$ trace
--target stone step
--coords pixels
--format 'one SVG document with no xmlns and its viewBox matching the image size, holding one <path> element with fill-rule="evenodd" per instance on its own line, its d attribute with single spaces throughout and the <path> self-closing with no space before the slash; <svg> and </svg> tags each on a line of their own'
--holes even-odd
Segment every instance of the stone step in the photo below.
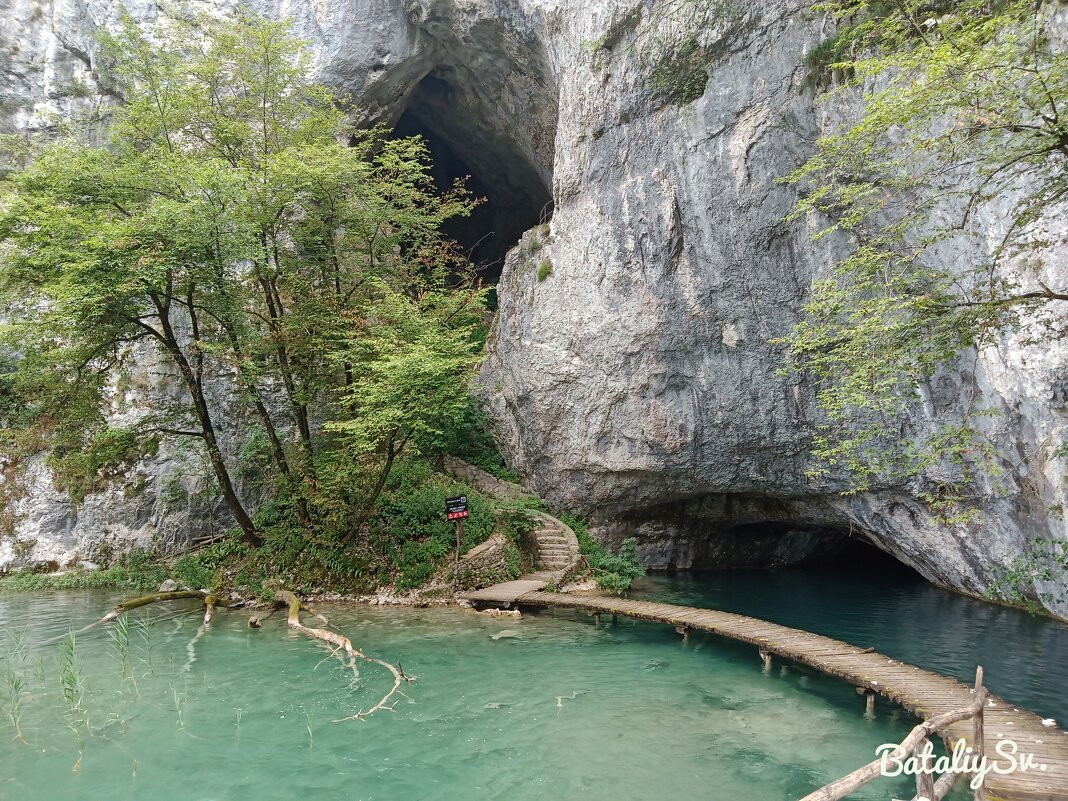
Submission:
<svg viewBox="0 0 1068 801">
<path fill-rule="evenodd" d="M 564 547 L 551 547 L 549 548 L 539 547 L 538 552 L 543 555 L 552 555 L 567 556 L 571 554 L 571 549 Z"/>
<path fill-rule="evenodd" d="M 565 544 L 568 543 L 567 539 L 562 536 L 539 536 L 536 541 L 541 542 Z"/>
</svg>

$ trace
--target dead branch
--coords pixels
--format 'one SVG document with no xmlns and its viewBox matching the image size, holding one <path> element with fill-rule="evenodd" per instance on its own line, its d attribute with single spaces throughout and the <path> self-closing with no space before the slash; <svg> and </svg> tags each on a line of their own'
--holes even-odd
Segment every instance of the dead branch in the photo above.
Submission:
<svg viewBox="0 0 1068 801">
<path fill-rule="evenodd" d="M 954 723 L 981 715 L 986 701 L 987 691 L 982 685 L 982 671 L 980 667 L 978 675 L 974 698 L 971 704 L 964 709 L 947 712 L 924 721 L 915 727 L 909 734 L 891 753 L 892 759 L 903 759 L 916 751 L 930 735 Z M 804 797 L 801 801 L 835 801 L 853 793 L 861 787 L 882 775 L 883 756 L 844 777 Z M 947 779 L 944 783 L 940 777 L 938 790 L 944 795 L 934 795 L 940 799 L 952 789 L 953 781 Z"/>
<path fill-rule="evenodd" d="M 204 591 L 200 590 L 187 591 L 159 592 L 120 602 L 114 606 L 110 612 L 100 619 L 74 632 L 75 636 L 80 635 L 100 625 L 112 622 L 127 612 L 140 607 L 154 603 L 172 600 L 195 599 L 203 601 L 207 604 L 208 598 L 212 599 L 212 607 L 215 603 L 214 598 Z M 46 642 L 46 644 L 57 641 L 63 637 L 56 637 Z M 210 619 L 210 613 L 206 611 L 206 621 Z"/>
<path fill-rule="evenodd" d="M 217 598 L 213 595 L 209 594 L 204 598 L 205 612 L 203 621 L 203 625 L 206 626 L 210 623 L 212 618 L 214 609 L 217 603 Z"/>
<path fill-rule="evenodd" d="M 275 593 L 274 600 L 276 607 L 285 605 L 288 609 L 288 623 L 289 627 L 306 635 L 335 646 L 335 651 L 342 650 L 347 654 L 349 667 L 356 673 L 356 660 L 358 659 L 377 664 L 387 669 L 394 677 L 393 685 L 374 706 L 366 710 L 362 709 L 353 715 L 335 720 L 334 722 L 349 720 L 365 720 L 377 711 L 383 710 L 394 711 L 397 701 L 393 699 L 404 683 L 414 681 L 415 677 L 408 676 L 398 667 L 377 658 L 369 656 L 354 647 L 348 638 L 338 633 L 319 628 L 310 628 L 302 624 L 299 615 L 303 608 L 325 622 L 325 618 L 306 608 L 294 593 L 285 590 Z"/>
<path fill-rule="evenodd" d="M 159 592 L 121 602 L 114 607 L 108 614 L 92 625 L 98 625 L 111 622 L 127 612 L 153 603 L 172 600 L 191 599 L 197 599 L 206 602 L 208 598 L 212 598 L 214 604 L 214 598 L 202 590 L 188 590 L 186 591 Z"/>
<path fill-rule="evenodd" d="M 368 709 L 362 709 L 354 714 L 334 721 L 364 720 L 377 711 L 384 710 L 394 711 L 397 701 L 395 697 L 404 683 L 414 681 L 415 677 L 406 675 L 401 667 L 368 655 L 353 646 L 351 640 L 343 635 L 324 628 L 312 628 L 304 625 L 299 618 L 302 610 L 314 616 L 325 625 L 329 625 L 326 617 L 301 602 L 293 592 L 283 590 L 275 593 L 272 610 L 265 615 L 249 617 L 248 625 L 252 628 L 259 628 L 264 620 L 268 618 L 281 608 L 288 609 L 288 625 L 291 629 L 333 646 L 331 656 L 343 651 L 348 659 L 344 662 L 353 671 L 354 681 L 359 679 L 357 659 L 380 665 L 393 675 L 393 684 L 377 703 Z M 130 611 L 154 603 L 173 600 L 194 599 L 202 601 L 205 608 L 203 622 L 197 633 L 187 647 L 189 658 L 184 670 L 188 671 L 195 660 L 195 645 L 206 630 L 212 619 L 218 600 L 215 596 L 203 590 L 159 592 L 120 602 L 113 607 L 104 617 L 75 633 L 80 634 L 96 626 L 109 623 Z"/>
</svg>

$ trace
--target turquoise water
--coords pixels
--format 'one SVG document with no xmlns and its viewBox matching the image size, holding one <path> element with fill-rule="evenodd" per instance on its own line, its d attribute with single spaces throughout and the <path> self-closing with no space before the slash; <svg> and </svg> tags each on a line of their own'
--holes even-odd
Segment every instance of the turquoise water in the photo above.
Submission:
<svg viewBox="0 0 1068 801">
<path fill-rule="evenodd" d="M 200 637 L 197 605 L 179 602 L 132 614 L 127 647 L 116 646 L 106 631 L 95 629 L 75 642 L 77 668 L 65 667 L 63 642 L 45 642 L 96 618 L 115 601 L 108 593 L 85 592 L 0 595 L 0 618 L 7 638 L 0 664 L 9 656 L 25 686 L 19 691 L 23 741 L 16 738 L 6 710 L 0 724 L 0 800 L 45 801 L 148 799 L 155 801 L 264 801 L 305 798 L 380 801 L 587 799 L 594 801 L 770 801 L 795 799 L 873 759 L 875 746 L 902 738 L 914 721 L 887 705 L 867 720 L 852 686 L 791 667 L 764 674 L 752 648 L 701 635 L 686 644 L 667 626 L 627 622 L 598 629 L 589 616 L 564 612 L 498 620 L 453 609 L 401 609 L 331 605 L 322 610 L 359 645 L 417 675 L 393 713 L 380 713 L 365 722 L 331 722 L 374 702 L 390 681 L 384 670 L 365 665 L 358 685 L 320 644 L 289 633 L 278 615 L 251 631 L 242 612 L 222 612 Z M 881 781 L 856 799 L 907 798 L 910 782 Z M 10 678 L 0 681 L 0 703 L 11 702 Z M 23 653 L 13 644 L 12 634 L 26 639 Z"/>
<path fill-rule="evenodd" d="M 987 686 L 1013 703 L 1068 725 L 1068 624 L 968 598 L 935 587 L 912 572 L 890 563 L 876 566 L 799 568 L 770 571 L 726 571 L 650 576 L 637 582 L 634 597 L 733 611 L 808 630 L 865 647 L 875 647 L 879 652 L 972 684 L 977 664 L 984 665 Z"/>
</svg>

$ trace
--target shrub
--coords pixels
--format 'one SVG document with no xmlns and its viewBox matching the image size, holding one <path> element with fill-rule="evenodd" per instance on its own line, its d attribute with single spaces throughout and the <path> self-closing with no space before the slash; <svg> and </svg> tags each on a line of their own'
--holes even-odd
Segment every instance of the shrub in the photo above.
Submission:
<svg viewBox="0 0 1068 801">
<path fill-rule="evenodd" d="M 667 101 L 682 105 L 695 101 L 703 95 L 709 78 L 708 66 L 710 59 L 696 37 L 691 37 L 681 44 L 676 52 L 653 69 L 651 76 L 651 84 L 654 90 Z"/>
<path fill-rule="evenodd" d="M 464 414 L 455 420 L 451 428 L 435 444 L 436 448 L 427 448 L 428 451 L 436 450 L 459 458 L 501 479 L 516 482 L 519 476 L 506 465 L 488 428 L 488 421 L 477 400 L 471 397 Z"/>
<path fill-rule="evenodd" d="M 550 260 L 546 258 L 541 261 L 538 267 L 537 276 L 538 281 L 541 282 L 545 280 L 552 274 L 553 266 Z"/>
<path fill-rule="evenodd" d="M 575 517 L 565 515 L 561 519 L 573 529 L 579 542 L 580 549 L 591 569 L 598 588 L 621 594 L 629 589 L 635 579 L 645 575 L 645 570 L 637 560 L 637 540 L 633 538 L 624 539 L 617 554 L 612 554 L 605 546 L 590 535 L 585 521 Z"/>
<path fill-rule="evenodd" d="M 433 472 L 425 461 L 403 463 L 395 468 L 387 490 L 379 500 L 371 525 L 370 543 L 385 568 L 398 574 L 395 584 L 400 589 L 411 589 L 424 583 L 455 551 L 455 525 L 445 520 L 443 509 L 444 497 L 465 494 L 468 498 L 470 517 L 464 521 L 464 535 L 461 552 L 485 541 L 491 535 L 496 523 L 496 513 L 492 501 L 466 484 Z"/>
</svg>

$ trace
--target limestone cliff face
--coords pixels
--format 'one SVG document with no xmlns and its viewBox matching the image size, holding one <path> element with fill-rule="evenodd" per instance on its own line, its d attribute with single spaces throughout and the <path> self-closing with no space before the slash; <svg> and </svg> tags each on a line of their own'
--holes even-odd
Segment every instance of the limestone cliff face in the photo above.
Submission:
<svg viewBox="0 0 1068 801">
<path fill-rule="evenodd" d="M 842 102 L 821 103 L 804 65 L 806 51 L 829 35 L 824 23 L 797 0 L 751 3 L 741 16 L 703 26 L 694 56 L 664 56 L 656 32 L 639 34 L 646 14 L 635 0 L 302 0 L 252 4 L 270 16 L 288 16 L 314 48 L 320 78 L 356 99 L 364 122 L 394 123 L 407 112 L 460 156 L 490 193 L 498 234 L 516 239 L 535 208 L 552 223 L 526 234 L 508 256 L 499 288 L 500 309 L 480 381 L 501 446 L 530 487 L 559 506 L 586 513 L 605 537 L 639 536 L 643 557 L 655 567 L 737 562 L 739 552 L 784 562 L 812 548 L 811 529 L 826 526 L 863 535 L 941 584 L 979 595 L 991 584 L 995 567 L 1027 552 L 1034 538 L 1064 538 L 1065 459 L 1054 457 L 1068 418 L 1068 346 L 1026 344 L 1026 332 L 1014 334 L 925 389 L 925 409 L 951 413 L 976 394 L 1002 411 L 988 422 L 1008 464 L 1020 466 L 1006 496 L 990 498 L 981 523 L 965 529 L 940 525 L 915 498 L 915 486 L 887 487 L 862 497 L 843 497 L 844 477 L 809 480 L 809 442 L 818 419 L 811 386 L 779 375 L 783 354 L 769 342 L 791 330 L 813 283 L 837 255 L 835 242 L 813 245 L 805 223 L 783 223 L 795 197 L 775 180 L 805 159 L 814 138 L 844 118 Z M 43 124 L 45 111 L 67 114 L 101 101 L 96 61 L 100 29 L 115 23 L 120 5 L 104 2 L 0 0 L 5 23 L 0 124 L 9 130 Z M 166 520 L 195 534 L 214 516 L 208 508 L 193 522 L 162 507 L 164 472 L 159 459 L 138 467 L 146 477 L 136 498 L 91 498 L 77 511 L 53 492 L 40 469 L 21 505 L 18 538 L 38 541 L 26 559 L 71 553 L 97 539 L 103 514 L 122 538 L 144 538 Z M 1020 280 L 1068 284 L 1068 224 L 1063 214 L 1048 220 L 1054 250 L 1020 267 Z M 130 2 L 126 7 L 146 25 L 170 7 Z M 199 2 L 193 6 L 221 14 L 235 13 L 230 4 Z M 13 560 L 11 539 L 0 544 L 0 566 Z M 1068 617 L 1068 603 L 1049 601 L 1051 609 Z"/>
</svg>

